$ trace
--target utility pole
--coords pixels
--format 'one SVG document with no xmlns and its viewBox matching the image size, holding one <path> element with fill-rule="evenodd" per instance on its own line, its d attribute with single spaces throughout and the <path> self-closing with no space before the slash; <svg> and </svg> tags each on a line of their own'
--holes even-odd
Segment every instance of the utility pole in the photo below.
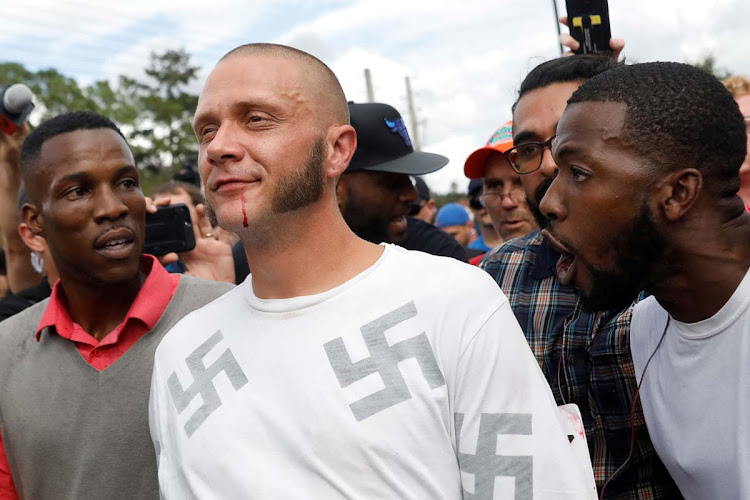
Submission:
<svg viewBox="0 0 750 500">
<path fill-rule="evenodd" d="M 366 84 L 367 98 L 368 102 L 374 102 L 374 93 L 372 83 L 371 74 L 369 68 L 365 68 L 364 71 L 365 82 Z"/>
<path fill-rule="evenodd" d="M 417 151 L 421 150 L 419 139 L 418 123 L 411 89 L 410 80 L 406 75 L 405 79 L 407 100 L 409 112 L 411 119 L 411 137 L 414 150 Z"/>
<path fill-rule="evenodd" d="M 563 54 L 563 47 L 561 43 L 559 41 L 561 33 L 560 27 L 559 16 L 557 7 L 556 0 L 552 0 L 553 7 L 555 18 L 555 25 L 557 30 L 558 36 L 558 43 L 561 57 Z"/>
</svg>

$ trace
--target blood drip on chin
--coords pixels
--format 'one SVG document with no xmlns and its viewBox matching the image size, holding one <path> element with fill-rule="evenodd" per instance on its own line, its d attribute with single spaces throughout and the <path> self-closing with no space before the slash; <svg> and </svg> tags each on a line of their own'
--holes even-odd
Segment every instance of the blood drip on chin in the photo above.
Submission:
<svg viewBox="0 0 750 500">
<path fill-rule="evenodd" d="M 241 192 L 241 203 L 243 218 L 243 227 L 247 228 L 248 226 L 248 222 L 246 210 L 244 192 Z"/>
</svg>

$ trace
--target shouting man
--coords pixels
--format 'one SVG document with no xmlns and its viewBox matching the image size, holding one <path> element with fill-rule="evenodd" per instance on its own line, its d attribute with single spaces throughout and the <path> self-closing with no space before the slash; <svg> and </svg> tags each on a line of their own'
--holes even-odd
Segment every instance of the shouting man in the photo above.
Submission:
<svg viewBox="0 0 750 500">
<path fill-rule="evenodd" d="M 586 82 L 572 96 L 558 126 L 552 152 L 559 171 L 539 206 L 551 222 L 548 236 L 562 255 L 556 266 L 560 282 L 573 284 L 580 292 L 584 305 L 594 309 L 625 307 L 641 289 L 652 295 L 634 307 L 630 342 L 636 375 L 642 381 L 640 396 L 647 425 L 655 447 L 684 496 L 689 499 L 750 498 L 750 385 L 750 218 L 739 195 L 740 169 L 746 154 L 746 130 L 742 114 L 730 94 L 715 77 L 689 65 L 674 63 L 649 63 L 615 69 Z"/>
</svg>

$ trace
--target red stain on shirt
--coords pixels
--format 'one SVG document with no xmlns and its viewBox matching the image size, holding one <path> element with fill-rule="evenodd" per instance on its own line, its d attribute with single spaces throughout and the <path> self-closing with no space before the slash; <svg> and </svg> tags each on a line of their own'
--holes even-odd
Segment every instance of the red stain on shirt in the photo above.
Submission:
<svg viewBox="0 0 750 500">
<path fill-rule="evenodd" d="M 241 202 L 243 218 L 243 227 L 247 228 L 248 226 L 248 222 L 245 203 L 244 191 L 242 192 L 241 193 Z"/>
</svg>

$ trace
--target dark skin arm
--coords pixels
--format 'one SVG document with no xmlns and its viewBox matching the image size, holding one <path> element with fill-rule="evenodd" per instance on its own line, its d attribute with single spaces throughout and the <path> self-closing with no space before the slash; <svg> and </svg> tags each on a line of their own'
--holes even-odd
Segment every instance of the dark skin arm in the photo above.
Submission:
<svg viewBox="0 0 750 500">
<path fill-rule="evenodd" d="M 22 144 L 30 130 L 26 123 L 11 136 L 0 132 L 0 226 L 2 230 L 3 245 L 6 255 L 9 287 L 12 292 L 17 292 L 21 290 L 38 284 L 41 278 L 31 265 L 29 248 L 25 245 L 18 232 L 19 217 L 17 209 L 17 201 L 18 193 L 22 180 L 20 169 L 20 156 Z"/>
</svg>

